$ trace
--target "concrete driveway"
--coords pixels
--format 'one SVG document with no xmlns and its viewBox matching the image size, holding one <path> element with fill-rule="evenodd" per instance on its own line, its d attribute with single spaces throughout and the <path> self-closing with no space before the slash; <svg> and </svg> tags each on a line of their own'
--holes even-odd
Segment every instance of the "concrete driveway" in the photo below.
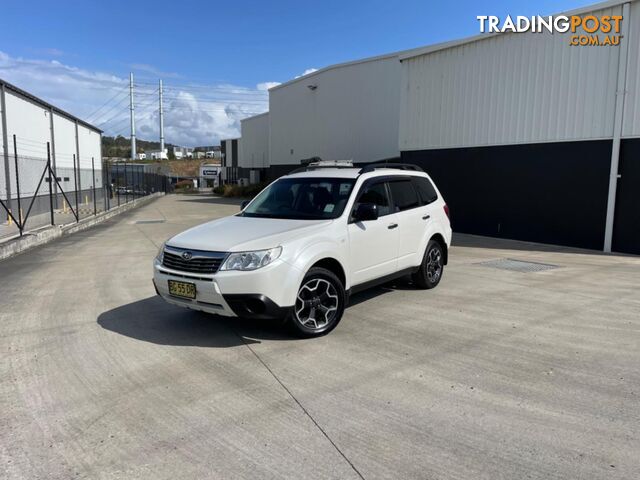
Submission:
<svg viewBox="0 0 640 480">
<path fill-rule="evenodd" d="M 189 226 L 238 211 L 238 202 L 206 197 L 172 195 L 95 228 L 0 263 L 0 478 L 209 478 L 226 479 L 289 478 L 492 479 L 631 479 L 640 478 L 640 258 L 604 255 L 522 243 L 458 236 L 442 283 L 435 291 L 417 291 L 405 282 L 356 295 L 337 330 L 324 338 L 295 340 L 275 326 L 239 320 L 224 320 L 170 306 L 155 297 L 151 282 L 151 261 L 162 241 Z M 557 269 L 526 273 L 499 269 L 482 263 L 507 258 L 558 265 Z"/>
</svg>

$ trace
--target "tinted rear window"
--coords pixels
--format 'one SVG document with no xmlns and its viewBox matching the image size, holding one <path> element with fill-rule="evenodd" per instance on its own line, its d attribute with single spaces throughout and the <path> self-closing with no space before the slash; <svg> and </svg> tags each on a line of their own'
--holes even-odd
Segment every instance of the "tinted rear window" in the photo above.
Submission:
<svg viewBox="0 0 640 480">
<path fill-rule="evenodd" d="M 426 178 L 422 177 L 415 177 L 412 179 L 420 197 L 422 204 L 429 204 L 437 200 L 438 196 L 434 187 L 430 180 Z"/>
<path fill-rule="evenodd" d="M 392 197 L 396 211 L 402 211 L 418 207 L 419 205 L 419 199 L 411 181 L 407 179 L 408 180 L 393 181 L 389 183 Z"/>
</svg>

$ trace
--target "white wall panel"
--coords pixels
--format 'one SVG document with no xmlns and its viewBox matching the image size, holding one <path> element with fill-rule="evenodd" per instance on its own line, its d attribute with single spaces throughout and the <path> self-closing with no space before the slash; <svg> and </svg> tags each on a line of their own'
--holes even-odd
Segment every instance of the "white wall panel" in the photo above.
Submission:
<svg viewBox="0 0 640 480">
<path fill-rule="evenodd" d="M 612 132 L 619 47 L 573 46 L 569 45 L 569 34 L 527 34 L 522 33 L 491 36 L 480 40 L 402 60 L 399 146 L 401 150 L 406 150 L 591 139 L 611 137 Z M 622 5 L 595 12 L 599 15 L 621 15 Z"/>
<path fill-rule="evenodd" d="M 630 5 L 630 15 L 629 48 L 627 66 L 627 80 L 623 124 L 623 137 L 635 137 L 640 136 L 640 2 L 632 2 Z"/>
<path fill-rule="evenodd" d="M 269 100 L 270 136 L 270 165 L 299 164 L 301 159 L 318 156 L 324 159 L 352 159 L 356 162 L 366 162 L 398 156 L 398 133 L 400 61 L 394 56 L 331 68 L 306 76 L 298 80 L 270 90 Z M 309 85 L 318 86 L 315 90 L 310 90 Z"/>
<path fill-rule="evenodd" d="M 73 168 L 73 155 L 76 154 L 76 145 L 75 122 L 54 112 L 53 122 L 54 126 L 55 146 L 55 153 L 56 167 L 63 168 Z"/>
<path fill-rule="evenodd" d="M 47 154 L 47 142 L 51 142 L 51 111 L 49 106 L 19 93 L 7 87 L 5 91 L 7 128 L 9 152 L 11 156 L 9 178 L 12 197 L 16 196 L 15 168 L 13 161 L 13 135 L 16 134 L 20 176 L 20 188 L 22 196 L 28 196 L 34 193 L 46 164 Z M 73 156 L 76 151 L 76 138 L 75 121 L 53 110 L 53 123 L 55 139 L 56 166 L 60 177 L 72 176 Z M 91 164 L 91 156 L 95 156 L 97 172 L 97 185 L 101 185 L 101 176 L 100 133 L 81 124 L 78 126 L 81 157 L 81 182 L 83 189 L 92 185 Z M 4 161 L 2 161 L 0 184 L 0 196 L 6 196 L 6 175 L 4 171 Z M 68 189 L 74 184 L 72 178 L 62 186 Z"/>
<path fill-rule="evenodd" d="M 47 151 L 46 144 L 51 141 L 49 110 L 44 107 L 26 99 L 19 95 L 15 94 L 11 90 L 6 90 L 6 106 L 8 142 L 10 147 L 8 152 L 13 153 L 13 141 L 12 136 L 16 135 L 18 151 L 19 156 L 31 157 L 43 159 L 47 159 Z"/>
<path fill-rule="evenodd" d="M 269 165 L 269 113 L 263 114 L 248 118 L 241 121 L 241 152 L 239 160 L 239 166 L 245 168 L 267 168 Z"/>
<path fill-rule="evenodd" d="M 100 135 L 96 132 L 85 127 L 79 123 L 78 128 L 79 147 L 80 155 L 80 167 L 90 169 L 92 166 L 92 157 L 98 167 L 101 162 L 100 139 Z"/>
</svg>

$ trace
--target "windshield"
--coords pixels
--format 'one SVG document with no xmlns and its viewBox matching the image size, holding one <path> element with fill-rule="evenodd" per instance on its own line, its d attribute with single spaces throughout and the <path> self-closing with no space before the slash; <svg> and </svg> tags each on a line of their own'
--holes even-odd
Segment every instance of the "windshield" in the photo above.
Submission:
<svg viewBox="0 0 640 480">
<path fill-rule="evenodd" d="M 273 183 L 259 194 L 245 209 L 241 214 L 242 216 L 272 218 L 295 219 L 333 219 L 338 217 L 342 214 L 354 185 L 355 180 L 346 178 L 284 178 Z"/>
</svg>

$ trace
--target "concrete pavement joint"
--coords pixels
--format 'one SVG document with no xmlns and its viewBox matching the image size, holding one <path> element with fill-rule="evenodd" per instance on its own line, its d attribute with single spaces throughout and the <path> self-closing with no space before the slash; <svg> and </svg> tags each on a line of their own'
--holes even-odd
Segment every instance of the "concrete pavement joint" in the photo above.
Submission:
<svg viewBox="0 0 640 480">
<path fill-rule="evenodd" d="M 321 426 L 284 383 L 280 379 L 260 356 L 255 351 L 236 330 L 232 328 L 234 333 L 271 375 L 286 392 L 290 396 L 303 412 L 307 416 L 330 443 L 339 454 L 348 464 L 355 473 L 363 480 L 365 480 L 365 478 L 360 471 L 356 468 L 354 464 L 338 446 Z"/>
</svg>

